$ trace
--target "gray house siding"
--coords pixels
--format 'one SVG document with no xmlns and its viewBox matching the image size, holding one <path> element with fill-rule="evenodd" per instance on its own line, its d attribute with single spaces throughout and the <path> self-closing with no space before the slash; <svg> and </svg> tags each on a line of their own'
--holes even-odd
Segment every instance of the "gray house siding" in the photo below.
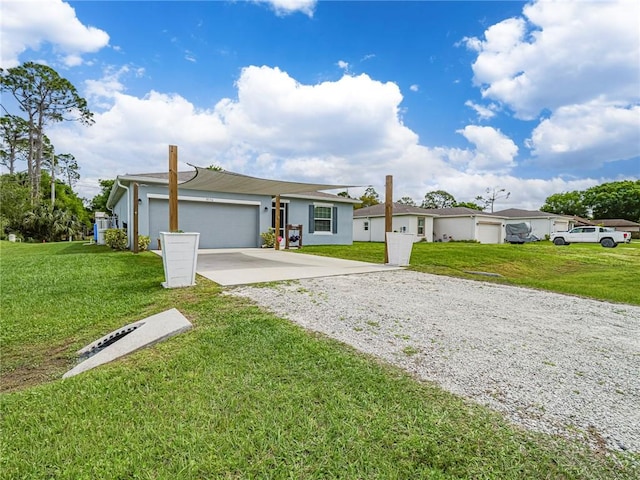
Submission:
<svg viewBox="0 0 640 480">
<path fill-rule="evenodd" d="M 303 245 L 348 245 L 352 244 L 352 231 L 353 205 L 349 203 L 338 203 L 323 199 L 322 200 L 289 198 L 289 224 L 301 224 L 303 227 Z M 310 216 L 309 209 L 315 204 L 326 206 L 332 208 L 332 223 L 331 232 L 315 232 L 310 223 Z"/>
<path fill-rule="evenodd" d="M 259 233 L 266 232 L 272 225 L 272 207 L 273 197 L 269 195 L 252 195 L 182 189 L 178 189 L 178 228 L 183 231 L 200 231 L 200 248 L 258 248 L 263 243 Z M 349 203 L 335 203 L 328 199 L 289 198 L 282 196 L 283 201 L 288 202 L 288 224 L 303 224 L 303 245 L 352 244 L 352 224 L 353 206 Z M 166 185 L 149 183 L 139 185 L 138 198 L 138 234 L 150 236 L 150 249 L 158 249 L 159 232 L 168 230 L 168 189 Z M 122 188 L 122 194 L 116 201 L 111 213 L 117 217 L 119 228 L 127 228 L 130 249 L 133 241 L 133 189 Z M 333 232 L 326 233 L 320 232 L 309 233 L 309 206 L 315 203 L 333 206 Z M 128 183 L 123 183 L 124 187 L 129 187 Z"/>
<path fill-rule="evenodd" d="M 200 231 L 200 248 L 259 247 L 261 243 L 260 232 L 268 230 L 271 222 L 270 212 L 271 206 L 271 197 L 262 195 L 246 195 L 179 189 L 178 228 L 184 231 Z M 163 185 L 140 185 L 139 190 L 139 215 L 138 230 L 140 235 L 149 235 L 151 242 L 149 248 L 158 249 L 159 231 L 168 231 L 168 188 Z M 131 189 L 119 198 L 112 211 L 117 215 L 121 229 L 132 217 L 132 192 Z M 130 244 L 133 236 L 132 226 L 127 225 Z"/>
</svg>

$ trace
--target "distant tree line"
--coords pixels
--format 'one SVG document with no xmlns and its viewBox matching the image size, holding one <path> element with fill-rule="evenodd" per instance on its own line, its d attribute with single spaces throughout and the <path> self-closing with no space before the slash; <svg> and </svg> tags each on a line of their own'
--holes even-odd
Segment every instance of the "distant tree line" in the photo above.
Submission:
<svg viewBox="0 0 640 480">
<path fill-rule="evenodd" d="M 640 180 L 626 180 L 604 183 L 585 190 L 554 194 L 546 198 L 545 203 L 539 210 L 546 212 L 593 219 L 624 219 L 640 223 Z M 509 198 L 510 194 L 505 188 L 486 188 L 484 196 L 475 196 L 475 202 L 458 202 L 453 195 L 443 190 L 427 191 L 420 205 L 409 196 L 403 196 L 395 203 L 430 209 L 436 209 L 458 207 L 464 207 L 481 211 L 488 210 L 493 213 L 496 201 Z M 373 187 L 368 187 L 359 198 L 360 202 L 355 208 L 363 208 L 381 203 L 380 197 Z M 346 190 L 338 195 L 351 198 Z"/>
<path fill-rule="evenodd" d="M 546 212 L 593 219 L 623 219 L 640 223 L 640 180 L 626 180 L 604 183 L 582 191 L 574 191 L 563 193 L 557 193 L 547 197 L 541 210 Z"/>
</svg>

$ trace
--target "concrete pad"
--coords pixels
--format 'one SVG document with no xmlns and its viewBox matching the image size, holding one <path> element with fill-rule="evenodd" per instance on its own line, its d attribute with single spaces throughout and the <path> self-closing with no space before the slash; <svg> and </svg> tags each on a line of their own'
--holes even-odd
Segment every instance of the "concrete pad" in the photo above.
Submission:
<svg viewBox="0 0 640 480">
<path fill-rule="evenodd" d="M 283 250 L 265 249 L 222 249 L 208 250 L 198 251 L 197 273 L 223 286 L 241 285 L 246 284 L 320 277 L 397 270 L 401 267 L 311 255 Z"/>
<path fill-rule="evenodd" d="M 159 342 L 190 329 L 192 325 L 178 310 L 174 308 L 146 318 L 137 322 L 132 323 L 114 331 L 93 342 L 77 352 L 80 357 L 86 359 L 64 374 L 62 378 L 68 378 L 119 358 L 140 349 Z"/>
</svg>

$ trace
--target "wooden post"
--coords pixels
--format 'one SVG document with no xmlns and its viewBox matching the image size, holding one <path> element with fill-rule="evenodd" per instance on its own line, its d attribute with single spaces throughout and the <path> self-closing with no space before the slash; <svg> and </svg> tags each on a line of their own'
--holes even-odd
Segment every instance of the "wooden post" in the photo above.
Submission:
<svg viewBox="0 0 640 480">
<path fill-rule="evenodd" d="M 177 176 L 178 147 L 174 145 L 170 145 L 169 148 L 169 232 L 178 232 L 178 199 Z"/>
<path fill-rule="evenodd" d="M 275 240 L 274 247 L 276 251 L 280 249 L 278 238 L 280 233 L 280 208 L 281 204 L 280 199 L 280 195 L 276 195 L 275 200 Z"/>
<path fill-rule="evenodd" d="M 392 197 L 393 193 L 393 178 L 391 175 L 387 175 L 385 185 L 385 263 L 389 262 L 387 238 L 386 232 L 392 232 L 392 225 L 393 203 Z"/>
<path fill-rule="evenodd" d="M 133 185 L 133 253 L 135 254 L 139 253 L 138 232 L 139 211 L 138 210 L 139 195 L 138 190 L 139 186 L 137 182 L 134 182 Z"/>
</svg>

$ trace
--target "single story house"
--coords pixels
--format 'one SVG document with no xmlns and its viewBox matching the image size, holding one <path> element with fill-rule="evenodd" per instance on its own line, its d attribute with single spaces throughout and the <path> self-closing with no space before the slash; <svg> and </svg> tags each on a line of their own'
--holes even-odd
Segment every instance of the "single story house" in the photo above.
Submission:
<svg viewBox="0 0 640 480">
<path fill-rule="evenodd" d="M 224 171 L 217 171 L 196 167 L 195 172 L 179 172 L 178 177 L 178 226 L 180 230 L 200 232 L 200 248 L 242 248 L 259 247 L 263 244 L 260 234 L 275 226 L 275 198 L 280 194 L 280 237 L 285 235 L 285 225 L 302 225 L 302 245 L 335 244 L 352 245 L 353 206 L 359 201 L 319 191 L 347 187 L 342 185 L 313 184 L 262 179 Z M 112 215 L 112 223 L 118 228 L 125 228 L 128 234 L 129 245 L 133 245 L 133 202 L 138 202 L 138 234 L 150 236 L 150 249 L 158 249 L 159 232 L 169 230 L 169 173 L 165 172 L 118 176 L 107 200 L 107 206 Z M 134 199 L 133 183 L 138 184 L 138 199 Z"/>
<path fill-rule="evenodd" d="M 497 215 L 464 207 L 458 207 L 438 209 L 426 209 L 397 203 L 393 203 L 392 226 L 393 231 L 416 234 L 416 241 L 428 241 L 473 240 L 483 243 L 504 243 L 504 219 Z M 384 240 L 385 204 L 380 204 L 372 206 L 354 210 L 353 235 L 353 241 L 369 241 L 380 242 Z"/>
<path fill-rule="evenodd" d="M 495 212 L 495 214 L 504 217 L 506 224 L 522 223 L 525 222 L 530 224 L 532 229 L 531 233 L 539 239 L 543 239 L 547 238 L 554 232 L 570 230 L 574 226 L 575 221 L 572 217 L 545 212 L 511 208 Z"/>
<path fill-rule="evenodd" d="M 433 223 L 434 215 L 421 208 L 393 202 L 392 230 L 401 233 L 411 233 L 416 235 L 415 241 L 433 241 Z M 368 242 L 385 242 L 385 204 L 378 204 L 372 206 L 354 210 L 353 215 L 353 240 Z"/>
<path fill-rule="evenodd" d="M 426 211 L 437 215 L 434 220 L 434 229 L 433 233 L 435 241 L 466 240 L 476 241 L 485 244 L 499 244 L 504 243 L 505 235 L 504 224 L 504 218 L 500 215 L 477 210 L 465 207 L 450 207 L 452 208 L 429 209 L 425 209 Z"/>
<path fill-rule="evenodd" d="M 631 238 L 640 239 L 640 223 L 635 222 L 623 219 L 598 219 L 591 222 L 595 225 L 601 225 L 601 226 L 613 228 L 618 231 L 625 231 L 631 233 Z"/>
</svg>

